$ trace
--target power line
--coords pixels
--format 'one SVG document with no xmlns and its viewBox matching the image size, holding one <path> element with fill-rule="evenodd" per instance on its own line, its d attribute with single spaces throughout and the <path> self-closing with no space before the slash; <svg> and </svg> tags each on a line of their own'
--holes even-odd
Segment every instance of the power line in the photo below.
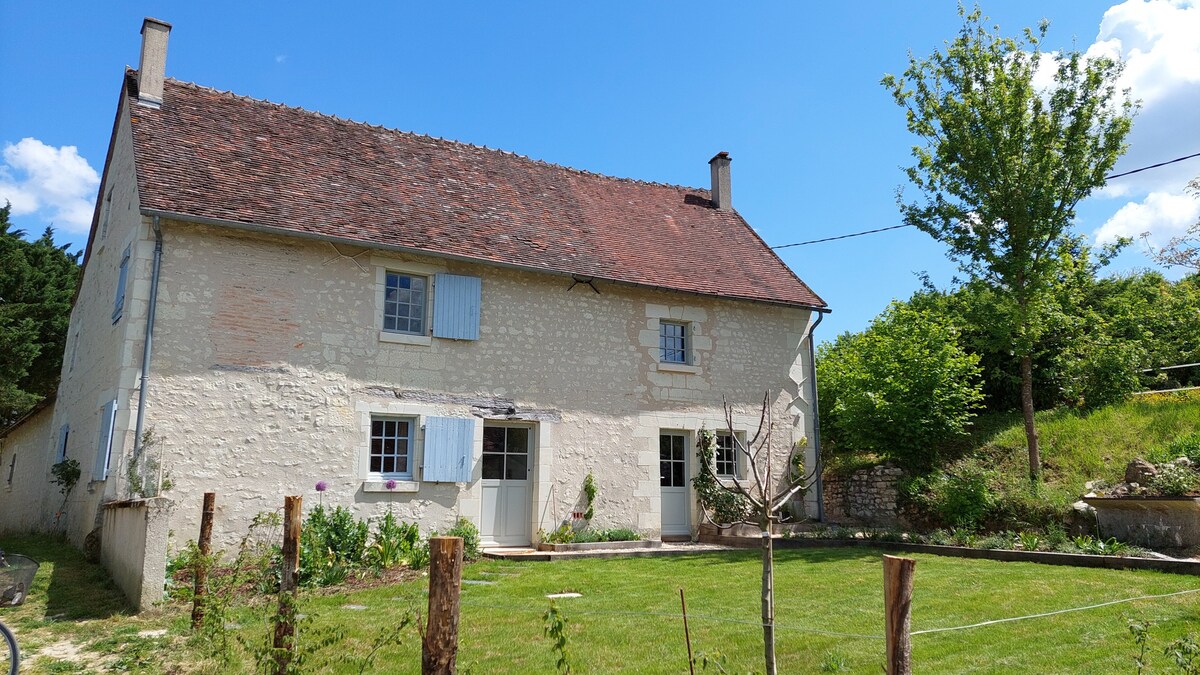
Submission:
<svg viewBox="0 0 1200 675">
<path fill-rule="evenodd" d="M 913 226 L 909 224 L 902 224 L 877 229 L 818 239 L 768 247 L 775 250 L 845 239 Z M 1112 174 L 1105 177 L 1106 181 L 1126 176 L 1195 158 L 1200 157 L 1200 153 L 1194 153 L 1185 156 L 1116 174 Z"/>
</svg>

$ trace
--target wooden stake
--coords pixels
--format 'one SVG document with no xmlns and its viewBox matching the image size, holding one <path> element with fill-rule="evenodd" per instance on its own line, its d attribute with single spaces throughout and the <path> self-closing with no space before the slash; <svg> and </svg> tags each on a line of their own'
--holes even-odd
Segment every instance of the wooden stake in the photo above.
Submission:
<svg viewBox="0 0 1200 675">
<path fill-rule="evenodd" d="M 453 675 L 456 671 L 457 641 L 463 548 L 463 540 L 459 537 L 434 537 L 429 540 L 430 560 L 428 623 L 422 642 L 422 675 Z"/>
<path fill-rule="evenodd" d="M 914 573 L 916 560 L 885 555 L 883 559 L 886 645 L 886 672 L 890 675 L 911 675 L 910 615 Z"/>
<path fill-rule="evenodd" d="M 685 640 L 688 654 L 689 674 L 694 675 L 694 659 L 690 640 L 690 636 L 687 619 L 686 604 L 684 593 L 684 589 L 680 587 L 680 593 L 682 612 L 683 624 L 685 632 Z"/>
<path fill-rule="evenodd" d="M 302 498 L 298 496 L 286 496 L 285 500 L 284 513 L 284 534 L 278 616 L 275 626 L 273 644 L 275 651 L 276 673 L 282 675 L 288 671 L 294 647 L 296 600 L 295 594 L 297 583 L 299 559 L 299 545 L 302 521 Z"/>
<path fill-rule="evenodd" d="M 203 499 L 202 513 L 199 537 L 197 542 L 200 557 L 194 569 L 194 600 L 192 614 L 192 629 L 195 630 L 201 627 L 205 612 L 205 605 L 207 598 L 207 580 L 210 563 L 212 526 L 215 506 L 215 492 L 205 492 Z"/>
</svg>

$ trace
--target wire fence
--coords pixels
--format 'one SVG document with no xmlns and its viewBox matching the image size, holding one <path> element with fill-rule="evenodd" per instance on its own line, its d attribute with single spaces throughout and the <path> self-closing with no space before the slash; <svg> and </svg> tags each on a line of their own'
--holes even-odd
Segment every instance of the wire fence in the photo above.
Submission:
<svg viewBox="0 0 1200 675">
<path fill-rule="evenodd" d="M 916 636 L 975 629 L 995 625 L 1085 611 L 1123 604 L 1168 598 L 1200 593 L 1200 588 L 1172 592 L 1117 599 L 1083 606 L 1060 609 L 1026 615 L 987 620 L 963 625 L 931 628 L 911 631 L 910 635 Z M 682 612 L 658 612 L 567 608 L 564 613 L 571 616 L 599 616 L 633 618 L 683 620 Z M 884 640 L 886 635 L 834 631 L 805 626 L 777 622 L 773 625 L 777 631 L 784 631 L 853 639 Z M 526 612 L 539 615 L 545 612 L 545 606 L 526 606 L 484 603 L 460 600 L 460 606 L 507 612 Z M 686 617 L 690 621 L 740 625 L 762 628 L 764 624 L 760 621 L 689 612 Z"/>
</svg>

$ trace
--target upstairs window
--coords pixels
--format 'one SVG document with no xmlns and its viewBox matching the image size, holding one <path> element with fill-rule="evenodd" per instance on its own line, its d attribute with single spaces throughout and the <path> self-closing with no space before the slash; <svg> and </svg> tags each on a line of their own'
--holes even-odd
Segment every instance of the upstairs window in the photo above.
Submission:
<svg viewBox="0 0 1200 675">
<path fill-rule="evenodd" d="M 689 354 L 690 347 L 687 332 L 688 325 L 684 323 L 660 321 L 660 361 L 664 363 L 681 364 L 689 364 Z"/>
<path fill-rule="evenodd" d="M 383 331 L 419 335 L 424 335 L 426 323 L 428 278 L 421 276 L 387 271 L 383 315 Z"/>
<path fill-rule="evenodd" d="M 56 463 L 64 461 L 67 457 L 67 450 L 70 431 L 69 424 L 65 424 L 60 427 L 58 442 L 56 448 Z"/>
</svg>

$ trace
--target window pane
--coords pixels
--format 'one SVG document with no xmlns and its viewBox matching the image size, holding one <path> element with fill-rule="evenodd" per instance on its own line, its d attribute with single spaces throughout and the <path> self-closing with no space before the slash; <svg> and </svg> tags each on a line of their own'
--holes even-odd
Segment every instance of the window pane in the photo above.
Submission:
<svg viewBox="0 0 1200 675">
<path fill-rule="evenodd" d="M 371 422 L 369 469 L 371 473 L 382 474 L 396 474 L 407 477 L 411 475 L 410 451 L 411 447 L 411 421 L 401 419 L 373 418 Z"/>
<path fill-rule="evenodd" d="M 668 487 L 672 484 L 670 482 L 671 468 L 671 462 L 660 461 L 660 486 Z"/>
<path fill-rule="evenodd" d="M 485 427 L 483 438 L 483 452 L 503 452 L 505 437 L 505 429 L 501 427 Z"/>
<path fill-rule="evenodd" d="M 525 480 L 527 477 L 527 463 L 528 457 L 525 455 L 518 455 L 510 454 L 506 456 L 505 478 L 511 480 Z"/>
<path fill-rule="evenodd" d="M 487 479 L 499 479 L 503 477 L 503 470 L 504 456 L 500 454 L 484 454 L 482 459 L 483 465 L 482 474 L 482 478 Z"/>
<path fill-rule="evenodd" d="M 660 435 L 660 460 L 669 460 L 671 457 L 671 437 L 668 435 Z"/>
<path fill-rule="evenodd" d="M 672 459 L 679 461 L 683 461 L 685 452 L 684 437 L 680 435 L 672 436 Z"/>
<path fill-rule="evenodd" d="M 684 480 L 684 466 L 683 462 L 672 462 L 672 478 L 674 487 L 681 487 L 685 485 Z"/>
<path fill-rule="evenodd" d="M 524 454 L 528 453 L 529 435 L 529 430 L 526 428 L 514 427 L 507 429 L 507 443 L 506 452 L 513 453 Z"/>
</svg>

